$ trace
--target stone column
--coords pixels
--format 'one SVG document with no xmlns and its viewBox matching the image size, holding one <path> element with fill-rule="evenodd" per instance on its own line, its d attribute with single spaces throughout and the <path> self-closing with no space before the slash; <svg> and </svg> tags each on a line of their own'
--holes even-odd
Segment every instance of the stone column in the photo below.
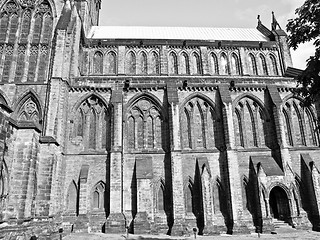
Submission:
<svg viewBox="0 0 320 240">
<path fill-rule="evenodd" d="M 183 182 L 182 165 L 181 151 L 180 132 L 179 102 L 177 90 L 176 83 L 170 80 L 167 84 L 168 110 L 169 131 L 170 139 L 171 160 L 172 182 L 172 194 L 173 208 L 174 224 L 172 230 L 172 235 L 180 235 L 184 233 L 185 229 L 185 206 Z"/>
<path fill-rule="evenodd" d="M 39 133 L 33 129 L 21 129 L 17 131 L 17 136 L 15 145 L 13 151 L 13 159 L 10 185 L 12 189 L 16 190 L 11 192 L 11 197 L 9 203 L 9 208 L 13 210 L 12 213 L 14 214 L 13 218 L 18 218 L 16 219 L 22 220 L 33 217 L 37 183 L 36 175 L 38 162 L 39 140 Z"/>
<path fill-rule="evenodd" d="M 122 90 L 117 89 L 112 91 L 111 102 L 112 106 L 111 127 L 112 134 L 111 139 L 110 166 L 110 168 L 106 170 L 110 172 L 110 213 L 106 223 L 106 232 L 125 232 L 125 221 L 124 216 L 122 212 L 123 208 L 123 201 L 124 201 L 122 192 L 123 170 L 122 165 L 123 138 L 122 133 L 123 129 L 123 119 L 122 96 Z"/>
<path fill-rule="evenodd" d="M 225 165 L 226 171 L 222 177 L 226 183 L 227 198 L 229 205 L 229 212 L 231 221 L 233 221 L 233 229 L 231 229 L 231 223 L 227 223 L 227 225 L 230 224 L 230 226 L 227 226 L 229 232 L 234 231 L 236 232 L 240 227 L 243 216 L 242 217 L 243 213 L 241 184 L 239 172 L 239 166 L 237 153 L 235 147 L 235 135 L 234 131 L 233 110 L 232 102 L 229 90 L 229 86 L 225 84 L 220 84 L 219 88 L 222 104 L 222 114 L 224 130 L 225 141 L 226 147 L 225 154 L 225 163 L 219 163 Z"/>
</svg>

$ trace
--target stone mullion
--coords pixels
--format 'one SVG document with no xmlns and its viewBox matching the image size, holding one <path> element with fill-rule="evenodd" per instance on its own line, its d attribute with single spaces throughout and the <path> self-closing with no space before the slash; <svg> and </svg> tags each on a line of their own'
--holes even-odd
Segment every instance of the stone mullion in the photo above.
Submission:
<svg viewBox="0 0 320 240">
<path fill-rule="evenodd" d="M 144 137 L 143 142 L 143 148 L 146 149 L 148 148 L 148 128 L 147 130 L 148 126 L 147 121 L 148 117 L 146 113 L 144 111 L 143 118 L 143 139 Z"/>
<path fill-rule="evenodd" d="M 4 63 L 6 52 L 6 45 L 3 43 L 4 44 L 0 43 L 0 76 L 2 76 L 2 75 L 4 67 Z M 2 81 L 2 77 L 0 78 L 0 82 Z"/>
<path fill-rule="evenodd" d="M 246 135 L 247 131 L 247 129 L 244 123 L 244 107 L 240 108 L 241 112 L 240 110 L 241 125 L 242 133 L 243 146 L 244 148 L 248 148 L 248 144 Z"/>
<path fill-rule="evenodd" d="M 102 112 L 103 110 L 99 113 L 96 112 L 96 136 L 95 134 L 96 140 L 96 148 L 94 149 L 98 150 L 101 150 L 102 148 Z"/>
<path fill-rule="evenodd" d="M 83 132 L 83 141 L 84 149 L 89 149 L 89 145 L 90 139 L 89 140 L 90 134 L 90 115 L 91 109 L 89 109 L 87 113 L 84 113 L 84 117 Z"/>
<path fill-rule="evenodd" d="M 256 139 L 257 147 L 262 147 L 261 141 L 261 137 L 263 137 L 263 135 L 260 135 L 264 133 L 262 132 L 263 133 L 259 133 L 259 120 L 258 122 L 259 116 L 259 108 L 258 106 L 256 107 L 255 108 L 253 112 L 254 122 L 256 124 L 254 124 L 256 136 Z"/>
</svg>

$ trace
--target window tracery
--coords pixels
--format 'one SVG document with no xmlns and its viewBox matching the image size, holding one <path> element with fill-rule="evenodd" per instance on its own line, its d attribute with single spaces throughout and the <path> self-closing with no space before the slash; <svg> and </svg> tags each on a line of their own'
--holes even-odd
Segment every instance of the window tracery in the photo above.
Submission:
<svg viewBox="0 0 320 240">
<path fill-rule="evenodd" d="M 317 146 L 319 143 L 319 131 L 316 127 L 316 121 L 313 113 L 311 108 L 303 107 L 300 101 L 296 98 L 292 98 L 287 100 L 283 107 L 282 111 L 283 113 L 284 127 L 287 144 L 291 146 Z"/>
<path fill-rule="evenodd" d="M 40 114 L 39 109 L 36 103 L 32 97 L 29 97 L 25 102 L 20 108 L 17 115 L 18 116 L 17 119 L 19 121 L 30 121 L 39 122 L 40 118 Z"/>
<path fill-rule="evenodd" d="M 248 97 L 243 97 L 237 104 L 234 111 L 235 121 L 235 131 L 236 141 L 237 145 L 245 148 L 260 147 L 274 147 L 275 139 L 274 141 L 275 134 L 270 133 L 272 128 L 271 124 L 272 124 L 271 120 L 268 120 L 265 113 L 263 108 L 254 100 Z"/>
<path fill-rule="evenodd" d="M 128 122 L 128 127 L 127 131 L 128 137 L 128 145 L 129 149 L 160 149 L 162 146 L 162 126 L 162 120 L 161 114 L 158 108 L 147 98 L 142 98 L 134 104 L 130 109 L 127 116 Z"/>
<path fill-rule="evenodd" d="M 218 127 L 219 124 L 217 120 L 217 116 L 214 109 L 204 100 L 198 97 L 194 97 L 185 104 L 182 111 L 182 132 L 183 148 L 198 149 L 205 148 L 209 148 L 220 147 L 215 145 L 218 140 L 216 136 L 220 134 L 217 133 L 223 128 Z M 224 141 L 220 141 L 220 143 Z"/>
<path fill-rule="evenodd" d="M 102 100 L 94 95 L 93 95 L 82 102 L 82 103 L 78 108 L 75 115 L 73 130 L 73 138 L 81 137 L 85 149 L 94 150 L 105 150 L 109 147 L 110 139 L 109 141 L 110 133 L 110 117 L 107 108 L 102 101 Z"/>
<path fill-rule="evenodd" d="M 92 197 L 92 208 L 95 210 L 104 210 L 105 208 L 105 184 L 103 182 L 99 182 L 94 188 L 93 190 Z"/>
</svg>

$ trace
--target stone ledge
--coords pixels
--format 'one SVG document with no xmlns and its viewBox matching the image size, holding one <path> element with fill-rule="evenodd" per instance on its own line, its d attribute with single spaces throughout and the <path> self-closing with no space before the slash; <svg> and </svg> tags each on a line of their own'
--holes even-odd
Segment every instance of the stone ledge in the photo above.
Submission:
<svg viewBox="0 0 320 240">
<path fill-rule="evenodd" d="M 43 144 L 56 144 L 54 145 L 58 146 L 60 145 L 54 137 L 50 136 L 41 136 L 39 140 L 40 143 Z"/>
</svg>

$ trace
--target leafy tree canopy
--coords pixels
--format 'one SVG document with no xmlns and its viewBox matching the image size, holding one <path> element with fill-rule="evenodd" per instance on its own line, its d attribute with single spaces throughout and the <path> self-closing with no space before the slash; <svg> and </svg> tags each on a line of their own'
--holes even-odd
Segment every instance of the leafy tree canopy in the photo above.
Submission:
<svg viewBox="0 0 320 240">
<path fill-rule="evenodd" d="M 296 18 L 288 20 L 287 29 L 289 33 L 289 46 L 293 48 L 293 49 L 297 49 L 298 45 L 305 42 L 314 41 L 315 50 L 315 54 L 307 60 L 307 66 L 305 70 L 298 77 L 298 85 L 297 92 L 303 96 L 305 100 L 305 104 L 309 105 L 317 100 L 316 99 L 320 97 L 320 0 L 306 0 L 302 6 L 295 10 Z"/>
</svg>

